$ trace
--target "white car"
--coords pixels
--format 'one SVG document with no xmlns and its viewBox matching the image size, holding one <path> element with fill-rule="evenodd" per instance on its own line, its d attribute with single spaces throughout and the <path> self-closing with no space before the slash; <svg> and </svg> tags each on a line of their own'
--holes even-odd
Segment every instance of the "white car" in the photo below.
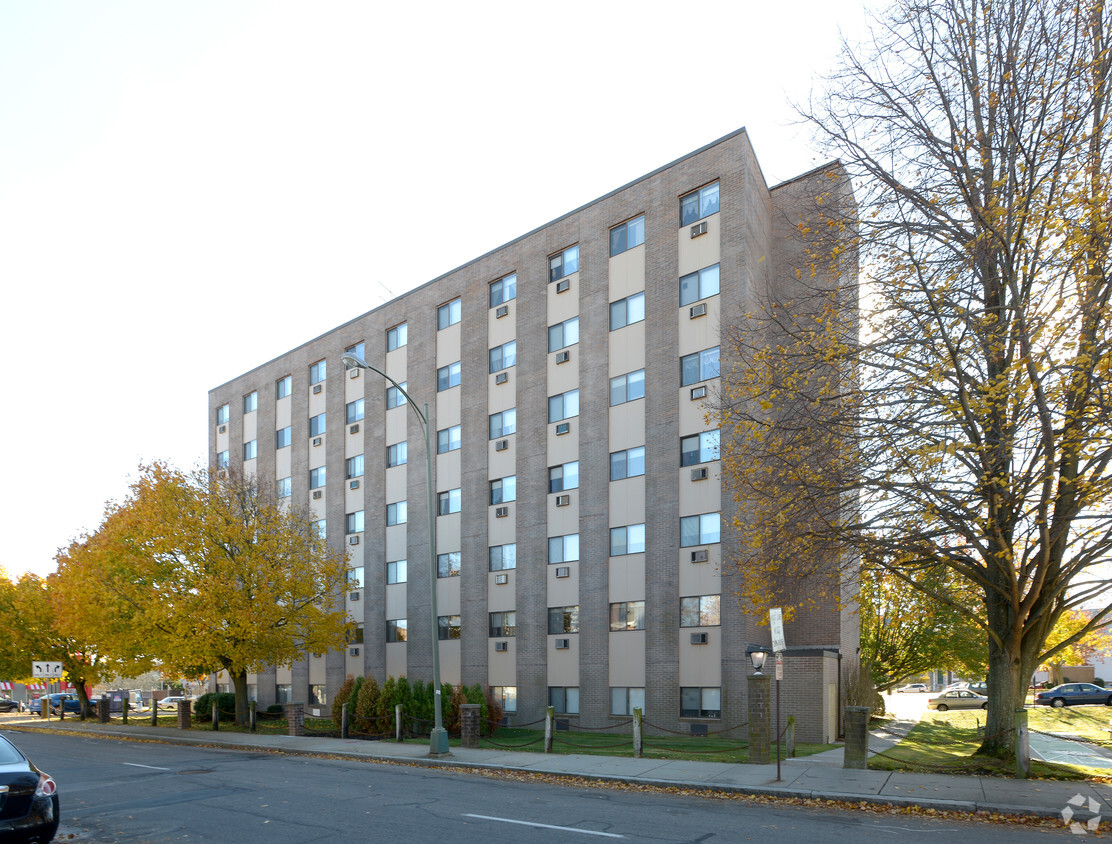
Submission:
<svg viewBox="0 0 1112 844">
<path fill-rule="evenodd" d="M 922 683 L 912 683 L 897 689 L 897 693 L 924 693 L 928 691 L 927 686 Z"/>
<path fill-rule="evenodd" d="M 179 702 L 186 701 L 193 701 L 195 698 L 187 696 L 169 696 L 158 701 L 158 707 L 161 709 L 172 709 L 176 710 Z"/>
</svg>

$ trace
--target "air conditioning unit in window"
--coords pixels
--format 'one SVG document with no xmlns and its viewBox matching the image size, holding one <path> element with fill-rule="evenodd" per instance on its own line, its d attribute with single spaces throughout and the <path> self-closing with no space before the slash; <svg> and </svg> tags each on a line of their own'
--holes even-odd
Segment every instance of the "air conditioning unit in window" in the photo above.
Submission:
<svg viewBox="0 0 1112 844">
<path fill-rule="evenodd" d="M 349 656 L 359 656 L 360 652 L 360 647 L 349 647 Z"/>
<path fill-rule="evenodd" d="M 349 426 L 349 434 L 355 434 L 359 433 L 360 427 L 358 423 Z"/>
<path fill-rule="evenodd" d="M 556 435 L 562 435 L 570 433 L 570 423 L 566 422 L 556 424 Z"/>
<path fill-rule="evenodd" d="M 313 394 L 319 394 L 322 392 L 323 386 L 320 384 L 314 384 L 312 390 Z"/>
<path fill-rule="evenodd" d="M 315 447 L 322 445 L 322 437 L 317 436 L 312 439 L 312 445 Z"/>
<path fill-rule="evenodd" d="M 691 552 L 691 563 L 708 562 L 708 549 L 699 549 Z"/>
<path fill-rule="evenodd" d="M 560 639 L 555 639 L 555 649 L 570 649 L 570 639 L 564 638 Z"/>
<path fill-rule="evenodd" d="M 500 573 L 495 575 L 495 585 L 504 585 L 508 584 L 508 574 Z"/>
<path fill-rule="evenodd" d="M 568 506 L 570 503 L 570 495 L 565 494 L 563 495 L 558 495 L 556 498 L 556 506 L 559 507 Z"/>
<path fill-rule="evenodd" d="M 689 311 L 689 318 L 694 319 L 700 317 L 705 316 L 707 312 L 707 308 L 706 303 L 700 303 L 691 307 Z"/>
<path fill-rule="evenodd" d="M 503 439 L 497 441 L 495 445 L 495 451 L 503 451 L 508 449 L 508 439 Z"/>
<path fill-rule="evenodd" d="M 556 363 L 561 364 L 570 361 L 570 351 L 566 350 L 560 350 L 556 355 Z"/>
<path fill-rule="evenodd" d="M 226 433 L 227 427 L 226 425 L 220 425 L 218 428 L 218 433 L 222 434 Z"/>
<path fill-rule="evenodd" d="M 314 490 L 312 495 L 313 499 L 320 499 L 322 496 L 322 491 L 320 490 Z"/>
<path fill-rule="evenodd" d="M 349 544 L 354 545 L 359 544 L 359 535 L 351 535 L 348 540 Z"/>
<path fill-rule="evenodd" d="M 349 600 L 354 601 L 360 601 L 360 591 L 353 591 L 349 593 Z"/>
<path fill-rule="evenodd" d="M 690 227 L 690 236 L 692 239 L 707 233 L 707 221 L 702 221 Z"/>
<path fill-rule="evenodd" d="M 691 633 L 691 645 L 704 645 L 708 643 L 708 635 L 705 631 L 701 633 Z"/>
<path fill-rule="evenodd" d="M 504 372 L 500 372 L 496 374 L 495 383 L 498 384 L 505 384 L 508 380 L 508 373 Z"/>
<path fill-rule="evenodd" d="M 348 371 L 348 378 L 353 379 L 358 378 L 361 370 L 358 368 L 353 368 Z"/>
<path fill-rule="evenodd" d="M 508 516 L 509 512 L 509 508 L 504 506 L 500 506 L 495 508 L 495 518 L 504 518 Z"/>
<path fill-rule="evenodd" d="M 706 386 L 692 387 L 690 394 L 691 400 L 696 400 L 706 398 Z"/>
<path fill-rule="evenodd" d="M 502 305 L 496 308 L 496 318 L 501 318 L 507 316 L 509 311 L 508 305 Z"/>
<path fill-rule="evenodd" d="M 360 485 L 360 481 L 358 479 L 350 480 L 349 487 L 351 489 L 358 489 Z"/>
<path fill-rule="evenodd" d="M 570 566 L 561 566 L 556 568 L 556 578 L 566 578 L 570 576 Z"/>
<path fill-rule="evenodd" d="M 570 289 L 570 279 L 563 279 L 557 282 L 556 289 L 557 294 L 563 293 Z"/>
<path fill-rule="evenodd" d="M 691 480 L 695 481 L 702 480 L 706 480 L 708 477 L 708 467 L 698 467 L 691 470 Z"/>
<path fill-rule="evenodd" d="M 508 643 L 504 641 L 499 641 L 495 643 L 495 651 L 500 652 L 504 652 L 508 651 Z"/>
</svg>

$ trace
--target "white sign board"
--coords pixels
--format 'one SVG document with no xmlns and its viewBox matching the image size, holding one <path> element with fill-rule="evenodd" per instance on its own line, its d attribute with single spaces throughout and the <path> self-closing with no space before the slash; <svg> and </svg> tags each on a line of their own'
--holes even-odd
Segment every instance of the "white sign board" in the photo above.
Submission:
<svg viewBox="0 0 1112 844">
<path fill-rule="evenodd" d="M 781 653 L 777 652 L 775 655 L 775 679 L 778 681 L 783 680 L 783 657 Z"/>
<path fill-rule="evenodd" d="M 32 674 L 33 678 L 52 679 L 61 678 L 63 674 L 62 662 L 38 661 L 32 661 Z"/>
<path fill-rule="evenodd" d="M 770 626 L 772 645 L 772 650 L 776 653 L 786 650 L 783 627 L 782 614 L 781 608 L 770 608 L 769 613 Z"/>
</svg>

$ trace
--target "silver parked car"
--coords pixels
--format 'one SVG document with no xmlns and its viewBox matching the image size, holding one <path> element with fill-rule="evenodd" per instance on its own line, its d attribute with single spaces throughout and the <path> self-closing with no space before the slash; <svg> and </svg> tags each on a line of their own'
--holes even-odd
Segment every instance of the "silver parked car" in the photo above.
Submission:
<svg viewBox="0 0 1112 844">
<path fill-rule="evenodd" d="M 988 709 L 988 698 L 966 689 L 955 689 L 941 694 L 928 700 L 928 708 L 942 712 L 952 709 Z"/>
</svg>

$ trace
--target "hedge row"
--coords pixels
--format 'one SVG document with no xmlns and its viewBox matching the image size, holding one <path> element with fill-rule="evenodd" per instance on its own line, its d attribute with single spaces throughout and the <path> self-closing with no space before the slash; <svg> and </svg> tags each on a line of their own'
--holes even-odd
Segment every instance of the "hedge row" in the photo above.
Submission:
<svg viewBox="0 0 1112 844">
<path fill-rule="evenodd" d="M 381 687 L 373 677 L 349 677 L 336 695 L 332 705 L 332 720 L 338 730 L 341 726 L 343 705 L 349 702 L 349 726 L 357 731 L 372 734 L 393 733 L 395 708 L 400 703 L 407 718 L 426 722 L 418 731 L 423 732 L 432 728 L 434 720 L 434 684 L 418 680 L 411 684 L 405 677 L 389 677 Z M 501 721 L 502 711 L 488 688 L 477 683 L 470 686 L 442 685 L 442 716 L 445 729 L 450 733 L 460 733 L 460 704 L 477 704 L 481 706 L 481 730 L 485 735 L 493 732 L 492 724 Z"/>
</svg>

